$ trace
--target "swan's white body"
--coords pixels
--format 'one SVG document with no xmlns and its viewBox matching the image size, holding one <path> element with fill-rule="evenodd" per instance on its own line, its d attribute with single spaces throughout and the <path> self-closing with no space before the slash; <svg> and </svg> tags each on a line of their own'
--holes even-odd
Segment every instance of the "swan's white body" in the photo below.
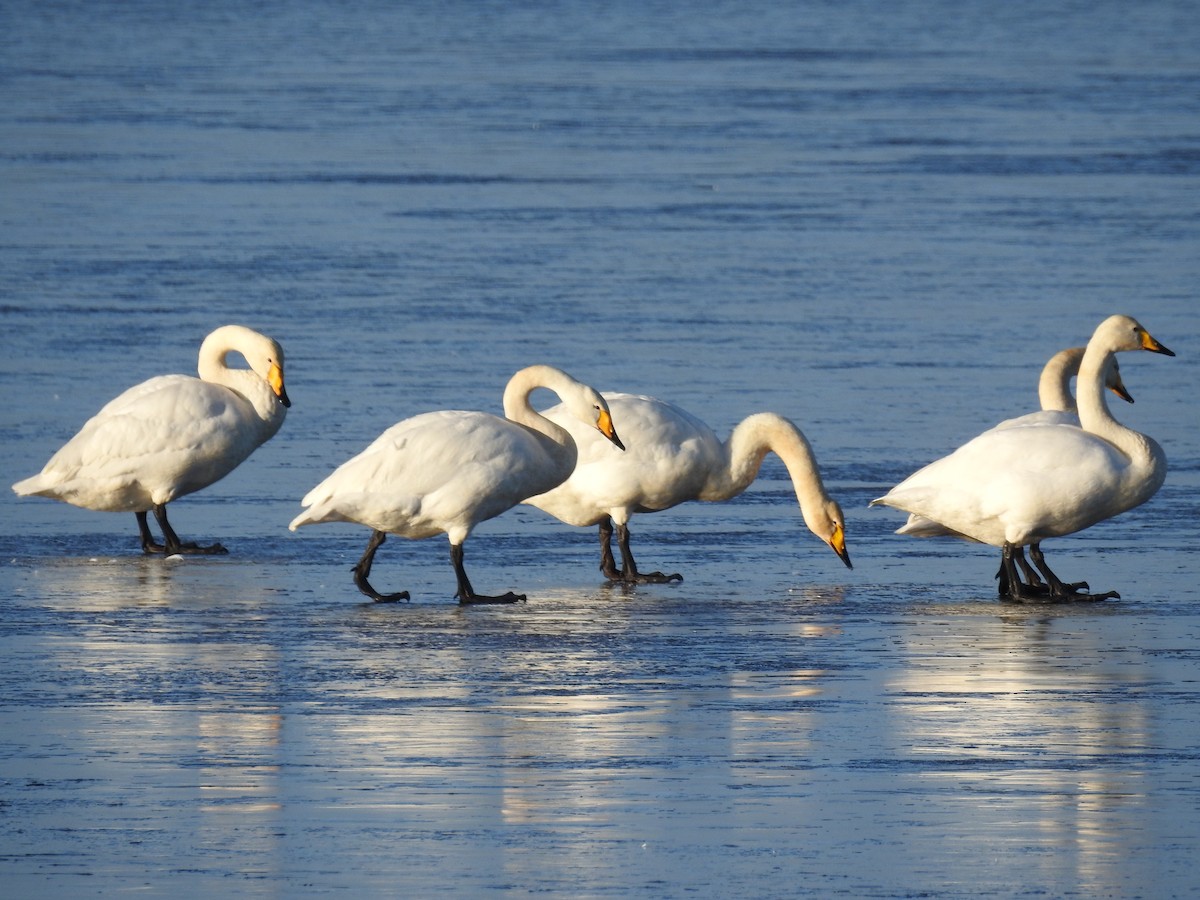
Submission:
<svg viewBox="0 0 1200 900">
<path fill-rule="evenodd" d="M 212 484 L 229 473 L 279 430 L 290 402 L 283 387 L 283 351 L 276 342 L 243 326 L 229 325 L 215 330 L 204 341 L 199 352 L 199 378 L 181 375 L 157 376 L 127 390 L 104 406 L 47 463 L 41 473 L 12 485 L 17 494 L 46 496 L 91 510 L 145 512 Z M 225 358 L 229 352 L 241 352 L 251 369 L 228 368 Z"/>
<path fill-rule="evenodd" d="M 1039 379 L 1038 390 L 1040 410 L 1001 421 L 990 430 L 1032 425 L 1068 425 L 1079 427 L 1080 423 L 1075 399 L 1070 390 L 1071 379 L 1077 376 L 1086 347 L 1075 347 L 1059 351 L 1045 364 Z M 917 537 L 963 536 L 923 516 L 910 514 L 909 520 L 895 533 Z M 1134 402 L 1122 383 L 1116 358 L 1112 357 L 1105 374 L 1105 384 L 1113 392 L 1129 402 Z"/>
<path fill-rule="evenodd" d="M 570 431 L 579 449 L 579 458 L 569 478 L 553 490 L 534 496 L 526 501 L 570 525 L 587 526 L 612 520 L 622 530 L 633 514 L 661 511 L 688 501 L 723 501 L 743 493 L 756 477 L 767 452 L 778 453 L 790 472 L 803 516 L 810 530 L 833 548 L 850 565 L 844 542 L 844 519 L 840 507 L 826 494 L 810 444 L 791 421 L 770 412 L 746 417 L 724 443 L 704 422 L 677 406 L 655 398 L 608 392 L 604 395 L 627 440 L 630 449 L 621 454 L 573 422 L 562 407 L 551 408 L 544 414 Z"/>
<path fill-rule="evenodd" d="M 504 393 L 504 418 L 476 411 L 438 411 L 415 416 L 390 427 L 362 452 L 344 463 L 301 500 L 306 509 L 289 524 L 291 531 L 306 525 L 340 521 L 363 524 L 378 533 L 420 539 L 446 532 L 452 547 L 460 547 L 478 524 L 499 515 L 532 495 L 549 490 L 569 476 L 576 462 L 576 446 L 569 433 L 532 409 L 528 397 L 540 386 L 556 392 L 575 417 L 617 443 L 607 405 L 598 392 L 554 368 L 534 365 L 514 374 Z"/>
<path fill-rule="evenodd" d="M 1166 458 L 1160 446 L 1150 438 L 1119 424 L 1109 413 L 1104 397 L 1105 372 L 1115 351 L 1146 349 L 1167 353 L 1133 318 L 1115 315 L 1101 323 L 1088 344 L 1078 375 L 1078 406 L 1080 425 L 1035 423 L 995 428 L 976 437 L 953 453 L 924 467 L 872 504 L 882 504 L 932 520 L 957 535 L 999 547 L 1022 547 L 1052 537 L 1072 534 L 1144 503 L 1159 489 L 1166 475 Z"/>
</svg>

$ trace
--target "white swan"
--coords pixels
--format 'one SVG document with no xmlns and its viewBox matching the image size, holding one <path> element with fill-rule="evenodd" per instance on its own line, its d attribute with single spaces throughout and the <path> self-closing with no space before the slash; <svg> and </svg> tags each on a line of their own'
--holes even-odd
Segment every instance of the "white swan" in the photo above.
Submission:
<svg viewBox="0 0 1200 900">
<path fill-rule="evenodd" d="M 1114 352 L 1143 349 L 1174 356 L 1138 323 L 1128 316 L 1112 316 L 1100 324 L 1089 342 L 1077 377 L 1079 427 L 1067 424 L 1034 424 L 992 429 L 922 469 L 870 505 L 883 504 L 932 520 L 957 535 L 1001 548 L 1006 594 L 1016 600 L 1044 597 L 1042 592 L 1028 589 L 1017 577 L 1013 556 L 1016 548 L 1027 546 L 1050 583 L 1049 595 L 1055 599 L 1074 597 L 1078 586 L 1064 584 L 1045 567 L 1037 545 L 1045 538 L 1071 534 L 1137 506 L 1151 498 L 1165 480 L 1166 458 L 1156 441 L 1121 425 L 1110 415 L 1104 397 L 1104 375 Z M 1082 596 L 1086 599 L 1103 599 L 1111 594 Z"/>
<path fill-rule="evenodd" d="M 1040 410 L 1013 418 L 1004 420 L 993 427 L 1000 428 L 1034 424 L 1065 424 L 1080 425 L 1076 401 L 1070 390 L 1071 379 L 1077 376 L 1087 347 L 1073 347 L 1058 352 L 1048 360 L 1039 377 L 1038 390 Z M 1119 397 L 1130 403 L 1134 402 L 1123 383 L 1116 357 L 1112 356 L 1105 373 L 1105 386 Z"/>
<path fill-rule="evenodd" d="M 1077 375 L 1086 347 L 1075 347 L 1059 351 L 1046 363 L 1039 378 L 1038 391 L 1041 410 L 1001 421 L 993 429 L 1039 424 L 1062 424 L 1080 426 L 1075 397 L 1071 394 L 1070 381 Z M 955 536 L 963 537 L 941 524 L 919 515 L 910 514 L 907 522 L 895 533 L 919 537 Z M 1106 370 L 1105 385 L 1115 394 L 1130 403 L 1135 402 L 1122 382 L 1116 357 L 1112 356 Z M 1038 572 L 1027 563 L 1022 547 L 1016 547 L 1013 552 L 1014 561 L 1025 576 L 1027 587 L 1031 590 L 1047 590 Z M 998 575 L 1001 596 L 1008 596 L 1007 577 L 1003 567 Z M 1030 551 L 1036 558 L 1043 559 L 1039 545 L 1033 544 Z"/>
<path fill-rule="evenodd" d="M 845 544 L 844 519 L 840 506 L 826 494 L 811 447 L 801 432 L 791 421 L 770 412 L 753 415 L 741 422 L 724 444 L 705 423 L 678 407 L 659 399 L 618 393 L 604 394 L 631 448 L 621 455 L 573 424 L 561 406 L 546 411 L 545 415 L 570 430 L 579 447 L 579 458 L 571 477 L 553 490 L 524 501 L 573 526 L 599 525 L 602 573 L 610 580 L 629 582 L 662 582 L 681 579 L 680 574 L 639 573 L 629 546 L 628 521 L 632 514 L 660 511 L 690 500 L 721 501 L 739 495 L 752 483 L 767 452 L 776 452 L 788 467 L 806 525 L 851 567 Z M 617 569 L 612 553 L 611 537 L 615 522 L 623 568 Z"/>
<path fill-rule="evenodd" d="M 576 446 L 569 433 L 533 410 L 528 397 L 539 386 L 555 391 L 573 416 L 624 449 L 613 427 L 609 407 L 598 392 L 557 369 L 539 364 L 514 373 L 503 394 L 504 418 L 475 411 L 438 411 L 415 416 L 390 427 L 363 451 L 343 464 L 301 500 L 306 509 L 288 525 L 292 531 L 303 525 L 337 521 L 357 522 L 373 530 L 364 555 L 352 570 L 360 591 L 378 601 L 408 599 L 408 592 L 381 595 L 367 581 L 376 551 L 390 533 L 417 540 L 445 532 L 451 544 L 451 560 L 457 577 L 457 596 L 462 603 L 515 602 L 525 597 L 510 593 L 494 598 L 476 594 L 464 570 L 462 545 L 477 524 L 499 515 L 532 495 L 549 490 L 567 477 L 576 463 Z"/>
<path fill-rule="evenodd" d="M 203 488 L 228 474 L 280 429 L 290 402 L 284 387 L 282 349 L 275 341 L 244 326 L 228 325 L 211 332 L 200 346 L 198 378 L 182 375 L 157 376 L 131 388 L 105 405 L 50 459 L 40 474 L 13 484 L 16 494 L 45 496 L 97 511 L 135 511 L 144 552 L 189 553 L 227 553 L 219 543 L 206 547 L 182 543 L 167 520 L 166 503 Z M 147 512 L 152 509 L 165 537 L 163 545 L 156 544 L 147 524 Z M 229 369 L 225 358 L 231 352 L 242 353 L 251 369 Z"/>
</svg>

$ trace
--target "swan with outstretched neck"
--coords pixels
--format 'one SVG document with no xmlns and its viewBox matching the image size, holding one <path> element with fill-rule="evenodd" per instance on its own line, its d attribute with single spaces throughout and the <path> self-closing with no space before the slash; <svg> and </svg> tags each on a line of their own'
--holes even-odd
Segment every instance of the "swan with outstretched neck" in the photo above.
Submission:
<svg viewBox="0 0 1200 900">
<path fill-rule="evenodd" d="M 221 554 L 227 552 L 219 542 L 205 547 L 181 541 L 167 519 L 167 503 L 212 484 L 231 472 L 280 429 L 290 402 L 284 386 L 284 354 L 277 342 L 242 325 L 220 327 L 206 337 L 199 351 L 198 376 L 162 375 L 134 386 L 105 405 L 46 464 L 41 473 L 12 485 L 16 494 L 44 496 L 96 511 L 135 512 L 144 553 Z M 163 533 L 163 544 L 155 542 L 146 519 L 152 510 Z M 229 353 L 241 353 L 250 369 L 232 368 L 226 363 Z"/>
<path fill-rule="evenodd" d="M 504 417 L 473 411 L 447 410 L 427 413 L 407 419 L 386 430 L 363 451 L 343 464 L 302 499 L 305 510 L 288 525 L 291 530 L 307 525 L 338 521 L 358 523 L 373 530 L 365 552 L 353 569 L 355 583 L 362 593 L 381 603 L 409 598 L 407 591 L 382 595 L 368 581 L 376 551 L 389 534 L 417 540 L 445 532 L 450 542 L 451 560 L 457 579 L 456 595 L 461 603 L 514 603 L 526 598 L 512 592 L 492 597 L 475 592 L 463 566 L 463 544 L 478 524 L 499 515 L 531 496 L 551 489 L 571 475 L 578 451 L 570 433 L 533 409 L 529 397 L 536 388 L 546 388 L 557 394 L 572 417 L 623 450 L 606 401 L 597 391 L 551 366 L 537 365 L 519 370 L 509 381 L 503 396 Z"/>
<path fill-rule="evenodd" d="M 873 503 L 885 505 L 926 518 L 963 537 L 1002 548 L 1003 581 L 1011 599 L 1043 599 L 1048 593 L 1026 587 L 1017 576 L 1014 550 L 1027 545 L 1040 571 L 1047 577 L 1050 599 L 1104 599 L 1117 593 L 1089 594 L 1078 591 L 1085 584 L 1066 584 L 1046 567 L 1038 546 L 1044 539 L 1072 534 L 1140 505 L 1154 495 L 1165 479 L 1167 463 L 1163 449 L 1152 439 L 1120 424 L 1109 412 L 1104 395 L 1106 373 L 1115 352 L 1143 350 L 1174 356 L 1135 320 L 1127 316 L 1111 316 L 1098 326 L 1086 348 L 1077 377 L 1078 427 L 1068 424 L 1034 424 L 992 429 L 917 472 Z"/>
<path fill-rule="evenodd" d="M 782 459 L 791 476 L 803 518 L 811 531 L 832 548 L 848 567 L 852 567 L 845 543 L 845 521 L 840 507 L 825 491 L 811 446 L 796 424 L 774 413 L 757 413 L 740 422 L 725 443 L 704 422 L 677 406 L 655 398 L 608 392 L 604 394 L 629 444 L 628 452 L 619 454 L 572 423 L 561 406 L 546 411 L 545 415 L 571 431 L 579 447 L 579 459 L 569 479 L 554 489 L 525 501 L 568 524 L 580 527 L 598 525 L 601 547 L 601 571 L 608 580 L 627 583 L 658 583 L 683 580 L 680 574 L 640 573 L 630 547 L 629 518 L 635 514 L 661 511 L 688 501 L 724 501 L 743 493 L 756 478 L 766 453 L 774 452 Z M 614 528 L 623 564 L 618 568 L 610 546 Z"/>
</svg>

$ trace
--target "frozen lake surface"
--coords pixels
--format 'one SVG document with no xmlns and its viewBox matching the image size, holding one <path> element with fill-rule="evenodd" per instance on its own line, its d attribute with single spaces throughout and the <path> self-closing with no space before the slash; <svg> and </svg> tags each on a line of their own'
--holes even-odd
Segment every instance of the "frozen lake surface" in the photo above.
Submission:
<svg viewBox="0 0 1200 900">
<path fill-rule="evenodd" d="M 1200 22 L 1192 5 L 930 4 L 898 13 L 878 3 L 713 5 L 704 12 L 639 5 L 344 4 L 40 4 L 16 2 L 0 13 L 0 314 L 4 328 L 0 464 L 10 483 L 33 473 L 108 398 L 155 373 L 193 371 L 201 338 L 220 323 L 244 322 L 284 344 L 292 408 L 280 433 L 226 480 L 171 506 L 183 538 L 225 543 L 229 557 L 168 561 L 139 555 L 133 518 L 0 493 L 0 882 L 13 897 L 407 895 L 995 897 L 1192 897 L 1200 888 L 1193 861 L 1200 846 L 1200 439 L 1198 435 L 1200 232 Z M 349 577 L 368 532 L 347 525 L 286 532 L 304 492 L 396 420 L 437 407 L 498 410 L 504 381 L 528 362 L 555 363 L 599 388 L 652 394 L 680 403 L 724 434 L 749 413 L 770 409 L 796 420 L 813 444 L 828 488 L 846 510 L 852 572 L 804 529 L 786 471 L 773 456 L 746 495 L 632 520 L 641 568 L 683 572 L 684 583 L 623 590 L 601 582 L 595 535 L 523 507 L 480 527 L 465 551 L 478 589 L 528 593 L 519 606 L 459 608 L 445 541 L 388 541 L 375 561 L 377 584 L 413 593 L 410 604 L 366 604 Z M 1065 606 L 998 602 L 994 549 L 894 536 L 904 517 L 866 504 L 915 469 L 1001 419 L 1033 409 L 1041 364 L 1117 311 L 1134 315 L 1179 356 L 1122 355 L 1122 376 L 1137 402 L 1113 413 L 1165 447 L 1168 482 L 1146 506 L 1044 548 L 1058 571 L 1122 599 Z"/>
</svg>

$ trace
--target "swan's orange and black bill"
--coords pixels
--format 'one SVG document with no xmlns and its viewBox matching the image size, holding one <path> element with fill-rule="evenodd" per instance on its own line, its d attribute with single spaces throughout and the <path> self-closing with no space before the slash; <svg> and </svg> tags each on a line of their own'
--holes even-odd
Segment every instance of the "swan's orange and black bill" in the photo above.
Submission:
<svg viewBox="0 0 1200 900">
<path fill-rule="evenodd" d="M 854 569 L 846 547 L 844 530 L 842 526 L 839 524 L 835 526 L 834 532 L 829 542 L 831 547 L 849 569 Z"/>
<path fill-rule="evenodd" d="M 282 404 L 286 407 L 290 407 L 291 404 L 285 389 L 282 370 L 279 365 L 273 363 L 269 370 L 267 380 L 270 386 Z"/>
<path fill-rule="evenodd" d="M 1174 357 L 1176 354 L 1160 343 L 1147 332 L 1143 329 L 1141 333 L 1141 339 L 1142 349 Z"/>
<path fill-rule="evenodd" d="M 1131 404 L 1135 402 L 1133 397 L 1128 391 L 1125 386 L 1118 370 L 1114 368 L 1112 375 L 1112 383 L 1108 384 L 1109 389 L 1117 396 Z"/>
<path fill-rule="evenodd" d="M 621 450 L 626 449 L 616 433 L 608 410 L 602 409 L 598 412 L 597 427 L 601 432 L 607 438 Z"/>
</svg>

